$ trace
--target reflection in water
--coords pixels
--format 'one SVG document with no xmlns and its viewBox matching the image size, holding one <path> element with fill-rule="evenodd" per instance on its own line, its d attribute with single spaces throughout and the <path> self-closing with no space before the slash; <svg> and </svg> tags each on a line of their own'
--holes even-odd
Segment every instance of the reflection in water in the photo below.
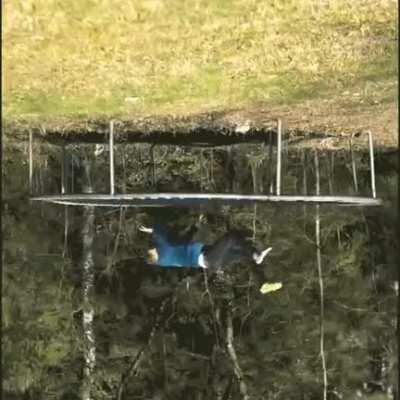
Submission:
<svg viewBox="0 0 400 400">
<path fill-rule="evenodd" d="M 241 399 L 245 397 L 278 399 L 321 398 L 324 386 L 320 355 L 320 277 L 324 287 L 324 345 L 328 398 L 392 398 L 397 367 L 395 357 L 396 251 L 395 234 L 396 212 L 392 206 L 371 209 L 324 206 L 319 207 L 320 231 L 319 246 L 315 234 L 315 207 L 266 205 L 232 207 L 227 205 L 125 209 L 94 209 L 68 208 L 68 241 L 64 240 L 64 210 L 62 206 L 28 203 L 26 189 L 28 175 L 22 162 L 24 150 L 10 145 L 4 157 L 4 251 L 3 356 L 5 396 L 32 399 L 81 399 L 86 387 L 93 399 L 165 399 Z M 116 192 L 163 191 L 205 191 L 248 193 L 267 193 L 275 177 L 268 149 L 253 146 L 207 149 L 171 148 L 156 146 L 152 149 L 154 164 L 150 160 L 150 145 L 116 147 Z M 236 231 L 247 249 L 273 247 L 266 260 L 255 267 L 250 257 L 225 270 L 223 276 L 213 273 L 213 268 L 154 268 L 146 261 L 151 238 L 139 230 L 141 226 L 154 228 L 156 223 L 171 227 L 183 237 L 191 226 L 199 226 L 192 239 L 209 247 Z M 340 152 L 319 155 L 320 194 L 370 194 L 368 156 L 355 152 L 357 181 L 355 185 L 353 163 Z M 282 193 L 315 193 L 316 173 L 313 155 L 305 151 L 290 153 L 283 160 Z M 44 148 L 38 159 L 32 179 L 35 193 L 59 193 L 61 187 L 58 149 Z M 395 201 L 397 174 L 396 157 L 377 156 L 377 194 L 387 199 Z M 75 192 L 83 192 L 86 181 L 82 154 L 90 150 L 73 148 L 68 156 L 69 180 L 65 186 L 67 192 L 71 190 L 72 166 Z M 109 192 L 107 155 L 104 151 L 93 159 L 90 178 L 94 192 Z M 263 295 L 259 287 L 270 281 L 283 283 L 280 290 Z M 83 311 L 94 316 L 82 327 Z M 320 251 L 321 271 L 318 275 L 316 251 Z M 89 286 L 88 295 L 82 301 L 82 289 Z M 90 275 L 85 275 L 83 266 L 91 264 Z M 203 223 L 199 225 L 199 215 L 204 215 Z"/>
</svg>

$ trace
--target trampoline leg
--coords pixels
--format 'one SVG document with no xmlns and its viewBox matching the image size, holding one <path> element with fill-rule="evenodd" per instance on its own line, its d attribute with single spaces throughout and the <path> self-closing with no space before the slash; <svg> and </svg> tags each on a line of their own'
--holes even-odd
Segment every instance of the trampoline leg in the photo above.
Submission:
<svg viewBox="0 0 400 400">
<path fill-rule="evenodd" d="M 114 121 L 110 121 L 109 143 L 109 157 L 110 185 L 110 195 L 114 195 L 115 192 L 114 187 Z"/>
<path fill-rule="evenodd" d="M 376 198 L 376 194 L 375 177 L 375 173 L 374 154 L 373 141 L 372 137 L 372 133 L 370 131 L 368 132 L 369 140 L 370 162 L 371 176 L 371 184 L 372 194 L 373 198 Z"/>
<path fill-rule="evenodd" d="M 282 120 L 278 118 L 278 129 L 277 136 L 278 134 L 277 147 L 277 166 L 276 185 L 276 195 L 279 196 L 281 191 L 281 163 L 282 143 Z"/>
<path fill-rule="evenodd" d="M 61 194 L 65 194 L 65 193 L 66 173 L 65 168 L 65 146 L 62 146 L 61 163 Z"/>
<path fill-rule="evenodd" d="M 33 133 L 30 129 L 29 134 L 29 189 L 31 194 L 33 194 Z"/>
</svg>

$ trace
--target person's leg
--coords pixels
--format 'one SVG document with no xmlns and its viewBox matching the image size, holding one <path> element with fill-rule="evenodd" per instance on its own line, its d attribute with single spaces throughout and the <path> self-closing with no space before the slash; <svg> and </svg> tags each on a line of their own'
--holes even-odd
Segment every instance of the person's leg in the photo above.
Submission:
<svg viewBox="0 0 400 400">
<path fill-rule="evenodd" d="M 212 246 L 205 250 L 204 258 L 206 263 L 209 267 L 221 267 L 230 265 L 241 262 L 254 262 L 261 265 L 267 254 L 273 249 L 270 247 L 260 252 L 259 252 L 249 243 L 236 235 L 228 234 L 219 240 Z"/>
<path fill-rule="evenodd" d="M 249 261 L 249 259 L 253 260 L 257 264 L 261 264 L 264 260 L 267 255 L 272 249 L 272 247 L 268 247 L 260 252 L 256 250 L 255 247 L 245 240 L 237 236 L 233 236 L 233 249 L 232 253 L 236 255 L 237 259 L 241 261 Z"/>
<path fill-rule="evenodd" d="M 251 246 L 248 246 L 247 243 L 231 234 L 228 234 L 221 238 L 213 245 L 205 249 L 204 259 L 209 267 L 225 267 L 240 262 L 251 261 L 253 253 Z"/>
</svg>

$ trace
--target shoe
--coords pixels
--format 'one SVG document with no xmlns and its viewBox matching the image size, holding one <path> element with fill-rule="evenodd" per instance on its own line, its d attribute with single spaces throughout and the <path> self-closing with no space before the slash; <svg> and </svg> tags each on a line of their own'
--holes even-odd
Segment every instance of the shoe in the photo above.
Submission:
<svg viewBox="0 0 400 400">
<path fill-rule="evenodd" d="M 153 233 L 153 229 L 151 228 L 146 227 L 142 225 L 139 225 L 138 228 L 139 231 L 147 233 L 151 233 L 149 234 Z"/>
<path fill-rule="evenodd" d="M 255 253 L 253 254 L 253 258 L 256 263 L 257 264 L 261 264 L 266 256 L 272 249 L 272 247 L 270 247 L 264 250 L 260 253 L 259 254 Z"/>
</svg>

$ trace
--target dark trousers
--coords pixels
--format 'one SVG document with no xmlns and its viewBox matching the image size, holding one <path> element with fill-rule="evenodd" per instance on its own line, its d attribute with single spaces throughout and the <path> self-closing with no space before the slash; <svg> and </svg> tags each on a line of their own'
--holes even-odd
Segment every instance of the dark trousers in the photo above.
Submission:
<svg viewBox="0 0 400 400">
<path fill-rule="evenodd" d="M 221 238 L 213 245 L 209 246 L 205 246 L 204 255 L 205 260 L 209 268 L 226 267 L 238 263 L 249 263 L 253 264 L 254 262 L 253 254 L 258 252 L 257 251 L 254 246 L 246 240 L 237 235 L 230 233 Z"/>
</svg>

